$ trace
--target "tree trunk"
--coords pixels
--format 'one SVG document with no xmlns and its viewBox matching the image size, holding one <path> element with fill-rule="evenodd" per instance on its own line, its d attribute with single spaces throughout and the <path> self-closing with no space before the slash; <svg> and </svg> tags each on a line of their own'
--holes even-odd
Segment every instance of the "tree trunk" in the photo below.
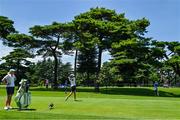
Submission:
<svg viewBox="0 0 180 120">
<path fill-rule="evenodd" d="M 176 63 L 177 72 L 176 72 L 180 77 L 180 67 L 178 63 Z"/>
<path fill-rule="evenodd" d="M 90 75 L 88 70 L 87 74 L 87 78 L 86 85 L 89 86 L 89 85 L 90 81 L 89 83 L 90 79 Z"/>
<path fill-rule="evenodd" d="M 175 77 L 174 78 L 175 82 L 174 83 L 176 87 L 177 85 L 177 74 L 175 72 Z"/>
<path fill-rule="evenodd" d="M 74 67 L 74 73 L 76 79 L 76 74 L 77 66 L 77 62 L 78 50 L 77 51 L 76 49 L 75 54 Z"/>
<path fill-rule="evenodd" d="M 57 78 L 57 75 L 58 71 L 57 73 L 58 63 L 58 59 L 56 53 L 56 51 L 53 51 L 54 61 L 55 62 L 54 65 L 54 78 L 53 85 L 54 83 L 53 88 L 56 89 L 58 88 Z"/>
<path fill-rule="evenodd" d="M 53 88 L 56 89 L 58 88 L 57 78 L 58 74 L 57 76 L 58 72 L 57 73 L 58 65 L 58 59 L 56 54 L 56 50 L 58 47 L 60 39 L 60 36 L 57 37 L 57 41 L 55 47 L 55 48 L 50 47 L 52 51 L 52 53 L 54 57 L 54 63 L 55 61 L 54 66 L 54 79 L 53 84 L 54 82 Z"/>
<path fill-rule="evenodd" d="M 20 84 L 19 86 L 20 78 L 20 60 L 17 60 L 17 68 L 16 75 L 17 81 L 15 82 L 19 89 Z"/>
<path fill-rule="evenodd" d="M 102 54 L 102 49 L 103 48 L 99 47 L 98 60 L 98 68 L 97 73 L 99 74 L 101 68 L 101 64 Z"/>
<path fill-rule="evenodd" d="M 103 48 L 99 47 L 98 58 L 98 67 L 97 72 L 96 76 L 97 74 L 97 79 L 95 81 L 95 91 L 98 92 L 99 92 L 99 84 L 97 80 L 98 80 L 99 75 L 101 67 L 101 63 L 102 55 L 102 49 Z"/>
</svg>

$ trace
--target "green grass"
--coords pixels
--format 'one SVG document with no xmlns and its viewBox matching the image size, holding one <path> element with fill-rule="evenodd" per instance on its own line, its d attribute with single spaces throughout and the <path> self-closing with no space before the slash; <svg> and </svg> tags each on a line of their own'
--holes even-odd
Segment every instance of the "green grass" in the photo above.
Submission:
<svg viewBox="0 0 180 120">
<path fill-rule="evenodd" d="M 33 109 L 31 110 L 18 111 L 15 109 L 7 111 L 3 110 L 4 103 L 5 99 L 5 88 L 0 86 L 0 108 L 1 106 L 0 115 L 0 119 L 48 119 L 46 120 L 53 119 L 106 119 L 139 120 L 170 120 L 176 120 L 180 119 L 180 88 L 160 88 L 160 97 L 154 96 L 153 92 L 153 88 L 108 88 L 106 92 L 106 88 L 101 88 L 100 93 L 94 93 L 93 88 L 78 88 L 77 92 L 78 101 L 73 101 L 73 96 L 66 102 L 64 101 L 66 94 L 61 90 L 56 91 L 48 90 L 41 88 L 31 88 L 32 98 L 32 103 L 29 108 Z M 48 109 L 48 103 L 54 102 L 55 108 L 51 110 Z M 13 100 L 13 106 L 16 106 L 14 102 Z"/>
</svg>

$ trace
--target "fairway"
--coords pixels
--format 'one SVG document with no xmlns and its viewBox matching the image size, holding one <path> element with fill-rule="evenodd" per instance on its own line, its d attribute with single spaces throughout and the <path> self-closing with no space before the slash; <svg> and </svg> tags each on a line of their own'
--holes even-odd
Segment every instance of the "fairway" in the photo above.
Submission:
<svg viewBox="0 0 180 120">
<path fill-rule="evenodd" d="M 102 88 L 100 93 L 94 93 L 92 88 L 78 88 L 78 94 L 77 92 L 78 101 L 73 101 L 72 96 L 68 101 L 64 102 L 66 94 L 62 90 L 56 91 L 47 90 L 43 88 L 31 88 L 32 98 L 32 103 L 29 108 L 33 109 L 31 110 L 18 111 L 15 109 L 7 111 L 3 110 L 4 103 L 5 99 L 5 88 L 0 87 L 0 91 L 0 104 L 1 108 L 0 113 L 0 119 L 49 119 L 106 119 L 139 120 L 153 119 L 154 120 L 176 120 L 180 119 L 180 89 L 176 88 L 160 88 L 160 95 L 163 95 L 159 97 L 153 96 L 153 92 L 152 88 L 109 88 L 107 92 L 105 88 Z M 53 110 L 49 110 L 48 106 L 52 102 L 55 106 Z M 16 106 L 13 100 L 13 106 L 16 107 Z M 134 91 L 134 93 L 131 92 Z"/>
</svg>

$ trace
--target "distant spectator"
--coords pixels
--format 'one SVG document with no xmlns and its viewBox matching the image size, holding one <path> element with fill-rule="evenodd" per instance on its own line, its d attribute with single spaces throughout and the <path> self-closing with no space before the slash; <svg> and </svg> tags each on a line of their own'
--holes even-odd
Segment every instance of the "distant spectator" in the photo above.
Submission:
<svg viewBox="0 0 180 120">
<path fill-rule="evenodd" d="M 158 87 L 158 82 L 156 80 L 154 83 L 154 88 L 155 96 L 159 96 Z"/>
<path fill-rule="evenodd" d="M 48 89 L 49 81 L 50 80 L 46 79 L 45 82 L 46 89 Z"/>
<path fill-rule="evenodd" d="M 169 86 L 168 81 L 165 81 L 163 85 L 163 87 L 168 88 Z"/>
</svg>

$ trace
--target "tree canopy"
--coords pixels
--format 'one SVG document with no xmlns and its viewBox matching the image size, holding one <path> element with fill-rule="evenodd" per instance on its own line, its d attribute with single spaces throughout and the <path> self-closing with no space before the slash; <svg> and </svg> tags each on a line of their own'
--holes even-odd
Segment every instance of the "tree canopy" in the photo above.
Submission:
<svg viewBox="0 0 180 120">
<path fill-rule="evenodd" d="M 97 7 L 75 16 L 73 20 L 66 23 L 54 22 L 48 25 L 38 25 L 32 26 L 29 30 L 30 35 L 17 33 L 13 25 L 15 23 L 7 17 L 0 16 L 0 39 L 4 41 L 4 45 L 16 48 L 10 54 L 2 58 L 5 62 L 1 64 L 0 75 L 2 76 L 9 68 L 14 67 L 19 71 L 25 70 L 24 76 L 31 80 L 36 84 L 44 79 L 51 79 L 53 88 L 57 88 L 60 83 L 64 83 L 70 73 L 74 72 L 77 79 L 78 84 L 87 85 L 92 85 L 92 82 L 98 92 L 100 85 L 115 85 L 119 86 L 126 85 L 151 85 L 154 81 L 158 81 L 162 84 L 167 83 L 170 85 L 177 85 L 180 81 L 180 45 L 179 41 L 160 41 L 145 37 L 147 32 L 147 28 L 150 24 L 149 20 L 145 18 L 141 18 L 136 20 L 131 20 L 125 17 L 125 13 L 118 13 L 114 10 Z M 69 55 L 73 55 L 75 52 L 74 63 L 74 70 L 72 70 L 72 66 L 68 63 L 64 64 L 61 60 L 61 58 L 64 54 Z M 25 58 L 41 56 L 44 60 L 34 64 L 33 64 Z M 102 63 L 102 58 L 103 52 L 109 52 L 112 58 L 108 62 Z M 20 67 L 24 65 L 23 64 L 28 66 L 28 71 Z M 42 71 L 45 71 L 44 75 L 40 75 Z M 22 73 L 18 72 L 18 78 Z"/>
</svg>

